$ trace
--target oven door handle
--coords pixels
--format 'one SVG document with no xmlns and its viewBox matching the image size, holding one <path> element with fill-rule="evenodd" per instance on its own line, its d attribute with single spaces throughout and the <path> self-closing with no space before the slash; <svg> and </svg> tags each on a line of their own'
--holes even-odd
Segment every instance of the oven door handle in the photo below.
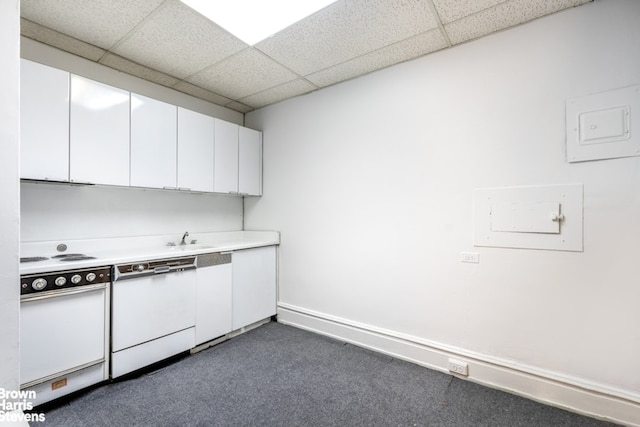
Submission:
<svg viewBox="0 0 640 427">
<path fill-rule="evenodd" d="M 23 295 L 20 299 L 21 303 L 39 300 L 43 300 L 53 298 L 83 293 L 104 289 L 107 287 L 107 283 L 101 283 L 99 284 L 89 285 L 73 288 L 68 288 L 64 290 L 58 290 L 50 292 L 50 293 L 32 294 Z"/>
</svg>

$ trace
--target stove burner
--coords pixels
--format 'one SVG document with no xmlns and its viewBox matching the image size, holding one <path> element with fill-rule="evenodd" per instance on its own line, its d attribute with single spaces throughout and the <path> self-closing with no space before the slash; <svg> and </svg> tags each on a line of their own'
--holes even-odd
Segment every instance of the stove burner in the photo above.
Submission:
<svg viewBox="0 0 640 427">
<path fill-rule="evenodd" d="M 76 253 L 72 253 L 70 254 L 62 254 L 53 256 L 52 258 L 56 259 L 59 258 L 73 257 L 77 257 L 86 256 L 83 254 Z"/>
<path fill-rule="evenodd" d="M 48 259 L 47 257 L 37 256 L 35 257 L 21 257 L 20 260 L 21 263 L 32 262 L 34 262 L 46 260 Z"/>
<path fill-rule="evenodd" d="M 61 257 L 60 260 L 61 262 L 70 261 L 74 261 L 87 260 L 96 259 L 96 257 L 84 255 L 82 254 L 71 254 L 64 257 Z"/>
</svg>

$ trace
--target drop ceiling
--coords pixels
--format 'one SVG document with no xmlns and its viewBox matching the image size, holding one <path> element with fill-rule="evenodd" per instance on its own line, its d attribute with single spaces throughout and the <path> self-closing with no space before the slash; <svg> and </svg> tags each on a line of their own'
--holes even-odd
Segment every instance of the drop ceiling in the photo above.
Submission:
<svg viewBox="0 0 640 427">
<path fill-rule="evenodd" d="M 591 0 L 340 0 L 251 47 L 177 0 L 21 0 L 21 32 L 24 36 L 121 71 L 243 113 L 456 45 L 571 7 L 579 6 Z"/>
</svg>

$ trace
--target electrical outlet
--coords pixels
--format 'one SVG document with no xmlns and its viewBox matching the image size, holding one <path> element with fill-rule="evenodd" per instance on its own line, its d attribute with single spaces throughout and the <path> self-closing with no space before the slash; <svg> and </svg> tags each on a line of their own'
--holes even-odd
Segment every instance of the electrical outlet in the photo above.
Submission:
<svg viewBox="0 0 640 427">
<path fill-rule="evenodd" d="M 459 375 L 468 376 L 468 364 L 465 362 L 454 359 L 449 359 L 448 363 L 448 367 L 449 371 Z"/>
<path fill-rule="evenodd" d="M 461 252 L 460 256 L 460 260 L 461 262 L 470 263 L 479 263 L 479 253 L 477 252 Z"/>
</svg>

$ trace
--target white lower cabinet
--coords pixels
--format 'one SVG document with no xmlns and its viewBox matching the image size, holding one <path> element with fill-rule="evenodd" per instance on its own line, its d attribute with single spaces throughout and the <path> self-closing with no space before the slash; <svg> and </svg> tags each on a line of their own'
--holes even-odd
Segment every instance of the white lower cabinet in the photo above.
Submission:
<svg viewBox="0 0 640 427">
<path fill-rule="evenodd" d="M 197 283 L 196 290 L 196 325 L 195 329 L 196 345 L 215 339 L 232 331 L 232 253 L 198 255 Z"/>
<path fill-rule="evenodd" d="M 276 314 L 276 245 L 256 248 L 233 251 L 233 295 L 232 312 L 233 316 L 232 329 L 236 330 Z"/>
</svg>

